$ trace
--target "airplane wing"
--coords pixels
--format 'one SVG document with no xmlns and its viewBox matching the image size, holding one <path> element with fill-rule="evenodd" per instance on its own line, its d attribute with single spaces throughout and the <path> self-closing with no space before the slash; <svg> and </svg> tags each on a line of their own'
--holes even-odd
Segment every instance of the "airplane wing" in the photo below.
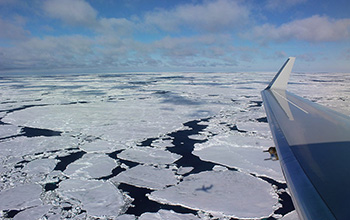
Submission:
<svg viewBox="0 0 350 220">
<path fill-rule="evenodd" d="M 291 93 L 286 90 L 289 76 L 295 60 L 295 57 L 290 57 L 285 63 L 265 90 L 261 92 L 265 109 L 270 127 L 276 147 L 282 170 L 292 197 L 293 202 L 301 219 L 314 219 L 318 220 L 325 219 L 350 219 L 350 117 L 337 112 L 312 102 Z"/>
</svg>

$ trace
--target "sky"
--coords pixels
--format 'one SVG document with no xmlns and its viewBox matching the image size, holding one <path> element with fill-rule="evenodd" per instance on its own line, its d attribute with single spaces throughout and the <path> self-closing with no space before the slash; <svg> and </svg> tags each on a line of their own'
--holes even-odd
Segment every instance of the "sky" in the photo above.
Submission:
<svg viewBox="0 0 350 220">
<path fill-rule="evenodd" d="M 230 72 L 277 71 L 288 57 L 296 56 L 294 71 L 307 72 L 350 72 L 350 0 L 344 0 L 213 0 L 54 0 L 0 0 L 0 74 L 17 73 L 76 73 L 121 72 Z"/>
</svg>

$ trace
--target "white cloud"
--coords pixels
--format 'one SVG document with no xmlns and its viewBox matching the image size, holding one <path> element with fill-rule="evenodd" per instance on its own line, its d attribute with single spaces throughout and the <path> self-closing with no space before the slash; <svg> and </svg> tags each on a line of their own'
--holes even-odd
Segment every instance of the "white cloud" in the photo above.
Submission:
<svg viewBox="0 0 350 220">
<path fill-rule="evenodd" d="M 83 0 L 49 0 L 44 2 L 43 8 L 47 15 L 54 18 L 61 20 L 65 23 L 69 25 L 78 26 L 82 25 L 85 26 L 92 26 L 96 25 L 97 11 L 88 3 Z"/>
<path fill-rule="evenodd" d="M 308 0 L 287 0 L 289 1 L 283 0 L 267 0 L 266 3 L 266 8 L 271 10 L 280 9 L 278 10 L 283 10 L 294 6 L 300 4 L 304 3 Z"/>
<path fill-rule="evenodd" d="M 0 39 L 13 40 L 21 40 L 25 39 L 29 36 L 30 32 L 24 29 L 23 30 L 22 24 L 23 26 L 23 21 L 18 21 L 18 19 L 15 20 L 17 21 L 12 22 L 4 20 L 0 18 Z"/>
<path fill-rule="evenodd" d="M 310 42 L 323 42 L 342 41 L 350 39 L 350 19 L 334 19 L 324 16 L 315 15 L 315 16 L 286 23 L 278 27 L 274 25 L 269 24 L 265 24 L 254 28 L 251 36 L 263 42 L 270 41 L 274 41 L 283 42 L 291 40 L 300 40 Z"/>
<path fill-rule="evenodd" d="M 145 24 L 155 25 L 161 29 L 167 31 L 177 31 L 180 27 L 194 28 L 197 30 L 210 32 L 230 30 L 247 22 L 249 18 L 249 10 L 245 6 L 241 5 L 236 1 L 222 0 L 218 0 L 214 1 L 206 1 L 202 4 L 187 4 L 178 6 L 172 10 L 159 10 L 146 14 L 145 19 Z"/>
</svg>

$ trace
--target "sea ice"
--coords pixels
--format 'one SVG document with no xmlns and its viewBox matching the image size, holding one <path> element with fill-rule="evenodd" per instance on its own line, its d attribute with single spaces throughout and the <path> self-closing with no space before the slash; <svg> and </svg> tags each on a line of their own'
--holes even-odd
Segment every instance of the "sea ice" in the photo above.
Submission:
<svg viewBox="0 0 350 220">
<path fill-rule="evenodd" d="M 279 181 L 285 181 L 278 161 L 266 160 L 265 159 L 270 157 L 269 153 L 264 153 L 262 149 L 266 149 L 271 145 L 262 146 L 261 144 L 265 143 L 266 144 L 271 142 L 255 137 L 228 134 L 216 135 L 213 139 L 212 139 L 202 144 L 197 144 L 192 154 L 199 156 L 202 160 L 209 161 L 230 167 L 235 168 L 248 173 L 252 173 L 269 177 Z"/>
<path fill-rule="evenodd" d="M 205 211 L 217 215 L 222 215 L 240 218 L 260 218 L 270 216 L 274 211 L 272 207 L 277 203 L 277 196 L 272 189 L 271 185 L 251 175 L 240 172 L 232 171 L 207 171 L 185 177 L 178 185 L 152 192 L 149 196 L 150 199 L 156 201 L 166 204 L 179 205 L 192 209 Z"/>
<path fill-rule="evenodd" d="M 107 216 L 108 217 L 118 216 L 120 213 L 126 209 L 122 193 L 111 183 L 107 181 L 107 182 L 95 180 L 68 179 L 61 182 L 57 191 L 59 195 L 65 198 L 70 199 L 76 200 L 80 201 L 82 208 L 87 211 L 88 215 L 99 217 Z"/>
<path fill-rule="evenodd" d="M 26 185 L 21 185 L 13 188 L 7 189 L 3 191 L 0 192 L 0 210 L 20 210 L 36 206 L 43 204 L 42 203 L 40 199 L 40 195 L 42 192 L 42 188 L 40 185 L 36 184 L 24 184 Z"/>
<path fill-rule="evenodd" d="M 136 186 L 155 190 L 158 189 L 162 189 L 168 186 L 175 185 L 177 182 L 176 176 L 174 174 L 171 170 L 167 169 L 156 168 L 151 166 L 137 165 L 139 166 L 134 167 L 123 172 L 118 175 L 110 180 L 112 182 L 116 184 L 120 182 L 127 183 L 127 184 Z"/>
<path fill-rule="evenodd" d="M 13 125 L 7 124 L 3 125 L 0 125 L 0 139 L 3 138 L 16 135 L 19 133 L 20 129 L 19 127 Z"/>
<path fill-rule="evenodd" d="M 91 153 L 106 153 L 114 151 L 119 150 L 125 149 L 126 146 L 118 143 L 110 142 L 103 140 L 94 140 L 96 141 L 88 142 L 87 142 L 79 146 L 80 148 L 86 152 Z"/>
<path fill-rule="evenodd" d="M 46 174 L 53 170 L 55 168 L 57 161 L 56 159 L 38 159 L 36 160 L 30 161 L 23 169 L 23 171 L 27 172 L 29 175 L 42 174 L 40 175 Z"/>
<path fill-rule="evenodd" d="M 111 174 L 113 169 L 118 165 L 115 160 L 111 158 L 104 154 L 88 153 L 89 154 L 84 154 L 83 157 L 68 165 L 66 169 L 65 168 L 64 173 L 71 177 L 90 178 L 97 178 L 107 176 Z"/>
<path fill-rule="evenodd" d="M 138 148 L 133 148 L 127 149 L 122 152 L 118 154 L 118 158 L 136 162 L 146 164 L 170 164 L 181 158 L 181 156 L 177 154 L 175 154 L 165 150 L 152 148 L 148 147 L 136 147 Z"/>
<path fill-rule="evenodd" d="M 24 210 L 15 215 L 13 219 L 16 220 L 35 220 L 40 219 L 49 211 L 52 206 L 50 205 L 38 205 L 40 206 L 31 207 Z"/>
<path fill-rule="evenodd" d="M 192 214 L 184 214 L 176 213 L 173 211 L 164 210 L 160 210 L 156 213 L 145 213 L 141 215 L 138 219 L 139 220 L 196 220 L 201 219 L 196 216 Z"/>
</svg>

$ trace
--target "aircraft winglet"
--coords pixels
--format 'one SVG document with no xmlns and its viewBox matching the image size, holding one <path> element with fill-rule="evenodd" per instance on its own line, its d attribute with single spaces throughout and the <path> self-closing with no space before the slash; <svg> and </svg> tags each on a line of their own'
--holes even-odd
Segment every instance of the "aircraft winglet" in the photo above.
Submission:
<svg viewBox="0 0 350 220">
<path fill-rule="evenodd" d="M 289 57 L 287 61 L 284 64 L 279 71 L 275 76 L 266 89 L 275 89 L 286 90 L 289 79 L 290 74 L 295 61 L 295 57 Z"/>
</svg>

